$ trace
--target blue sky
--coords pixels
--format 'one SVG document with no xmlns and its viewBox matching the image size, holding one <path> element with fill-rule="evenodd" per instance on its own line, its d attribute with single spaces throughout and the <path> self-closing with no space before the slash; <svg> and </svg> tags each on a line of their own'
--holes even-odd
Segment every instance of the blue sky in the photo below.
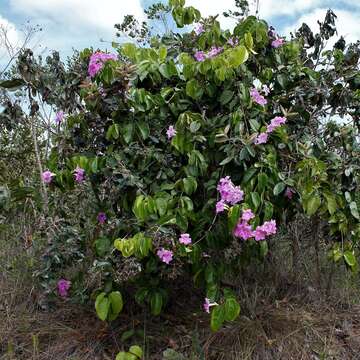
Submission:
<svg viewBox="0 0 360 360">
<path fill-rule="evenodd" d="M 60 50 L 62 55 L 70 55 L 73 48 L 79 49 L 90 46 L 103 48 L 110 47 L 115 34 L 113 24 L 121 21 L 125 14 L 135 14 L 138 20 L 144 19 L 143 8 L 155 2 L 155 0 L 19 0 L 0 0 L 0 25 L 8 27 L 10 40 L 15 43 L 21 42 L 22 36 L 21 29 L 28 20 L 32 24 L 38 24 L 45 30 L 37 37 L 36 42 L 45 52 L 54 49 Z M 302 22 L 306 22 L 316 30 L 316 19 L 323 19 L 325 12 L 329 7 L 333 8 L 338 16 L 338 30 L 349 42 L 360 38 L 360 28 L 359 24 L 360 8 L 360 0 L 260 0 L 260 16 L 276 27 L 279 33 L 286 34 L 298 27 Z M 234 7 L 235 0 L 187 0 L 187 4 L 197 7 L 201 12 L 203 16 L 213 15 Z M 220 17 L 223 27 L 231 28 L 233 24 L 231 20 Z M 2 51 L 0 42 L 0 62 Z M 100 39 L 106 41 L 101 43 Z"/>
</svg>

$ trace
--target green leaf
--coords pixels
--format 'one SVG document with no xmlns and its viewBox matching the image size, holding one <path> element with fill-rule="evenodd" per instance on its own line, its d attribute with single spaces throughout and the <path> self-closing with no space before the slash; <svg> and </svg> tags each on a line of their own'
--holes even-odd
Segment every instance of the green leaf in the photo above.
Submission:
<svg viewBox="0 0 360 360">
<path fill-rule="evenodd" d="M 267 241 L 261 241 L 260 244 L 260 255 L 263 259 L 268 253 L 268 245 Z"/>
<path fill-rule="evenodd" d="M 20 88 L 25 85 L 25 81 L 19 78 L 15 78 L 15 79 L 1 81 L 0 83 L 0 87 L 12 91 L 18 90 Z"/>
<path fill-rule="evenodd" d="M 286 186 L 285 183 L 281 182 L 280 182 L 276 184 L 273 190 L 274 195 L 277 196 L 284 191 Z"/>
<path fill-rule="evenodd" d="M 345 251 L 343 256 L 346 263 L 351 267 L 357 266 L 356 265 L 357 261 L 353 253 L 352 252 L 348 250 L 349 251 Z"/>
<path fill-rule="evenodd" d="M 109 315 L 109 320 L 111 321 L 117 318 L 118 315 L 121 311 L 123 307 L 123 301 L 121 293 L 118 291 L 112 291 L 108 296 L 110 303 L 110 307 L 111 311 Z"/>
<path fill-rule="evenodd" d="M 312 195 L 308 200 L 307 202 L 306 209 L 305 209 L 308 216 L 310 216 L 314 215 L 320 206 L 321 204 L 321 199 L 319 195 Z"/>
<path fill-rule="evenodd" d="M 131 142 L 133 134 L 134 127 L 132 123 L 128 123 L 130 124 L 126 124 L 123 128 L 123 136 L 126 143 L 129 144 Z"/>
<path fill-rule="evenodd" d="M 225 310 L 223 305 L 218 305 L 213 307 L 211 313 L 211 317 L 210 326 L 212 331 L 218 331 L 221 327 L 225 319 Z"/>
<path fill-rule="evenodd" d="M 243 178 L 242 182 L 245 186 L 247 184 L 256 173 L 258 171 L 257 168 L 252 168 L 254 167 L 250 168 L 246 171 L 246 172 Z"/>
<path fill-rule="evenodd" d="M 332 215 L 336 212 L 337 208 L 337 203 L 335 198 L 332 194 L 328 193 L 324 193 L 324 195 L 326 199 L 327 203 L 327 207 L 330 214 Z"/>
<path fill-rule="evenodd" d="M 155 292 L 151 294 L 150 303 L 151 311 L 153 315 L 158 316 L 161 312 L 163 304 L 163 298 L 160 292 Z"/>
<path fill-rule="evenodd" d="M 196 100 L 202 97 L 202 96 L 204 92 L 203 88 L 200 84 L 196 79 L 191 79 L 193 80 L 188 81 L 186 85 L 186 94 L 192 98 Z"/>
<path fill-rule="evenodd" d="M 224 105 L 230 102 L 234 95 L 234 92 L 230 90 L 227 90 L 223 91 L 219 99 L 220 103 L 223 105 Z"/>
<path fill-rule="evenodd" d="M 111 243 L 110 239 L 109 239 L 105 237 L 101 237 L 96 240 L 95 243 L 96 252 L 99 257 L 104 257 L 110 250 Z"/>
<path fill-rule="evenodd" d="M 261 203 L 261 199 L 260 195 L 256 192 L 251 192 L 251 200 L 255 208 L 255 210 L 258 209 Z"/>
<path fill-rule="evenodd" d="M 106 294 L 104 291 L 97 296 L 95 303 L 95 306 L 96 312 L 99 318 L 103 321 L 105 321 L 107 317 L 109 310 L 110 305 L 109 300 L 106 296 Z"/>
<path fill-rule="evenodd" d="M 190 195 L 196 191 L 197 189 L 197 182 L 195 178 L 193 177 L 188 177 L 183 179 L 184 191 L 185 189 L 186 194 Z"/>
<path fill-rule="evenodd" d="M 225 312 L 225 316 L 224 316 L 226 321 L 233 321 L 239 316 L 240 310 L 240 306 L 236 299 L 232 297 L 228 298 L 227 298 L 224 305 Z"/>
<path fill-rule="evenodd" d="M 245 46 L 241 45 L 232 50 L 229 55 L 229 61 L 231 66 L 233 67 L 237 67 L 247 61 L 249 55 L 248 51 Z"/>
<path fill-rule="evenodd" d="M 139 122 L 138 121 L 137 126 L 140 131 L 141 135 L 143 139 L 144 140 L 145 140 L 149 137 L 150 131 L 149 125 L 147 123 L 143 122 Z"/>
<path fill-rule="evenodd" d="M 360 220 L 360 218 L 356 202 L 352 201 L 349 206 L 350 208 L 351 213 L 355 219 Z"/>
<path fill-rule="evenodd" d="M 143 352 L 140 346 L 136 345 L 134 345 L 130 347 L 129 351 L 130 353 L 136 355 L 140 360 L 143 354 Z"/>
<path fill-rule="evenodd" d="M 131 330 L 128 330 L 122 333 L 121 337 L 120 338 L 121 342 L 125 342 L 129 339 L 135 335 L 135 330 L 133 329 L 129 329 Z"/>
<path fill-rule="evenodd" d="M 259 193 L 262 193 L 266 188 L 268 181 L 268 176 L 264 173 L 259 173 L 258 176 L 258 187 L 257 189 Z"/>
</svg>

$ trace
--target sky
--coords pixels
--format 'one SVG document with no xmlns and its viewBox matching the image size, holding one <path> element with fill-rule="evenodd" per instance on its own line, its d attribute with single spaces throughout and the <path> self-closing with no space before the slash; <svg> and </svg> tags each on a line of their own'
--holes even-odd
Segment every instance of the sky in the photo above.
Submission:
<svg viewBox="0 0 360 360">
<path fill-rule="evenodd" d="M 73 49 L 80 49 L 92 46 L 96 48 L 111 49 L 111 41 L 116 40 L 114 27 L 114 23 L 120 23 L 126 14 L 134 14 L 138 20 L 144 19 L 144 8 L 159 0 L 33 0 L 0 0 L 0 25 L 7 27 L 10 40 L 14 43 L 20 43 L 23 38 L 22 30 L 27 22 L 34 25 L 38 24 L 44 30 L 36 36 L 36 43 L 44 53 L 53 50 L 59 50 L 63 56 L 70 55 Z M 343 35 L 348 42 L 360 39 L 360 0 L 259 0 L 259 16 L 275 27 L 280 34 L 287 35 L 305 22 L 315 30 L 317 30 L 317 19 L 323 19 L 327 9 L 332 8 L 338 17 L 337 27 L 339 35 Z M 185 4 L 194 6 L 200 10 L 203 16 L 218 14 L 227 9 L 233 9 L 235 0 L 187 0 Z M 232 28 L 234 23 L 230 20 L 220 16 L 220 20 L 224 28 Z M 4 47 L 0 42 L 0 62 Z"/>
</svg>

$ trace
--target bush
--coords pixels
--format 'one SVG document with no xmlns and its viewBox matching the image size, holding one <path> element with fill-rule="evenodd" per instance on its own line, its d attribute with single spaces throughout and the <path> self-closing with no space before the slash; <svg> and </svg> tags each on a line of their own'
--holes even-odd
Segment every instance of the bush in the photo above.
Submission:
<svg viewBox="0 0 360 360">
<path fill-rule="evenodd" d="M 177 27 L 199 22 L 195 30 L 153 38 L 146 48 L 132 44 L 114 45 L 117 55 L 84 50 L 64 73 L 64 84 L 82 84 L 78 87 L 53 87 L 58 91 L 73 95 L 61 104 L 56 97 L 48 101 L 66 113 L 59 113 L 57 133 L 43 180 L 53 192 L 50 200 L 54 210 L 61 209 L 65 222 L 52 238 L 52 249 L 59 252 L 56 258 L 50 250 L 45 274 L 53 289 L 59 278 L 72 283 L 61 282 L 58 291 L 64 296 L 96 297 L 96 310 L 101 319 L 114 320 L 132 294 L 139 304 L 149 304 L 153 315 L 160 315 L 169 299 L 169 291 L 177 278 L 192 283 L 204 292 L 204 310 L 211 313 L 211 328 L 217 331 L 225 321 L 232 321 L 239 315 L 240 307 L 235 294 L 226 280 L 252 264 L 262 264 L 272 247 L 272 236 L 302 212 L 312 219 L 313 232 L 323 225 L 331 262 L 342 261 L 355 272 L 358 266 L 356 258 L 359 234 L 359 143 L 358 139 L 359 93 L 359 75 L 354 58 L 359 57 L 359 44 L 323 51 L 323 41 L 333 34 L 334 15 L 329 11 L 319 34 L 315 36 L 303 26 L 289 42 L 281 38 L 263 21 L 251 16 L 240 19 L 233 32 L 221 30 L 216 18 L 202 19 L 196 9 L 184 6 L 183 0 L 169 2 Z M 76 195 L 71 213 L 58 201 Z M 41 93 L 45 84 L 27 84 Z M 333 120 L 340 117 L 348 123 Z"/>
</svg>

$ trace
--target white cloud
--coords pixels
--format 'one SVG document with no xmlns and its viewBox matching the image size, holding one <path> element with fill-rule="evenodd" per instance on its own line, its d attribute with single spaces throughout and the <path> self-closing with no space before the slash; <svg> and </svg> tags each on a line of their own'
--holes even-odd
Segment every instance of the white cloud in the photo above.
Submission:
<svg viewBox="0 0 360 360">
<path fill-rule="evenodd" d="M 16 28 L 16 26 L 8 20 L 0 15 L 0 32 L 1 30 L 0 39 L 0 60 L 5 61 L 9 56 L 7 49 L 7 46 L 11 46 L 13 49 L 13 51 L 15 51 L 21 40 L 21 35 Z M 5 33 L 6 35 L 6 40 L 5 37 Z"/>
<path fill-rule="evenodd" d="M 9 5 L 12 11 L 20 15 L 27 20 L 34 24 L 40 24 L 43 29 L 41 40 L 42 46 L 52 49 L 64 50 L 68 53 L 74 48 L 79 48 L 92 45 L 101 47 L 105 46 L 98 43 L 101 38 L 109 41 L 113 40 L 115 32 L 114 24 L 122 21 L 125 15 L 131 14 L 141 21 L 144 17 L 143 9 L 139 0 L 29 0 L 9 0 Z"/>
<path fill-rule="evenodd" d="M 336 26 L 339 36 L 343 36 L 347 42 L 353 42 L 360 39 L 359 17 L 359 13 L 343 10 L 337 9 L 333 9 L 333 10 L 337 17 L 336 22 Z M 292 31 L 293 32 L 300 27 L 302 23 L 307 23 L 314 32 L 318 32 L 319 30 L 318 20 L 323 21 L 326 15 L 327 9 L 317 9 L 302 16 L 292 25 L 286 28 L 283 33 L 288 34 Z M 332 46 L 336 40 L 336 37 L 329 40 L 328 46 Z"/>
</svg>

